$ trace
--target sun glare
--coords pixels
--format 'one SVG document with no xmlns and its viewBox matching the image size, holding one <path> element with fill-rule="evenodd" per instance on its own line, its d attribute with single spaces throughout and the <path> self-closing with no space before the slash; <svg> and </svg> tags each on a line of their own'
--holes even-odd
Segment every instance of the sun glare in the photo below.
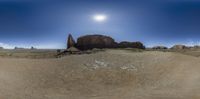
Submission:
<svg viewBox="0 0 200 99">
<path fill-rule="evenodd" d="M 94 15 L 93 19 L 98 22 L 102 22 L 106 20 L 107 18 L 107 16 L 103 15 Z"/>
</svg>

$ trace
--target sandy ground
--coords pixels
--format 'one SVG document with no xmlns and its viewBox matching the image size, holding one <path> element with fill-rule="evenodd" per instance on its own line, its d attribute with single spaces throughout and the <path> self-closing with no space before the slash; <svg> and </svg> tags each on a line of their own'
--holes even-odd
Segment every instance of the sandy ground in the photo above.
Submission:
<svg viewBox="0 0 200 99">
<path fill-rule="evenodd" d="M 135 52 L 123 50 L 107 50 L 104 52 L 100 52 L 93 54 L 76 55 L 72 55 L 60 58 L 50 59 L 32 59 L 10 58 L 0 58 L 0 99 L 200 99 L 200 58 L 183 54 L 171 52 L 148 51 L 140 52 Z"/>
</svg>

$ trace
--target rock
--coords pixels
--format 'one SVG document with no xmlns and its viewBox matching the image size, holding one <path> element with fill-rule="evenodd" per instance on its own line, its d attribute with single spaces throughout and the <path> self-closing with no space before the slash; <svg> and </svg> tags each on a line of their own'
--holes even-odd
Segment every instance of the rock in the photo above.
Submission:
<svg viewBox="0 0 200 99">
<path fill-rule="evenodd" d="M 119 43 L 118 46 L 120 48 L 132 48 L 132 42 L 123 41 Z"/>
<path fill-rule="evenodd" d="M 69 34 L 68 37 L 67 45 L 67 49 L 71 47 L 75 47 L 75 43 L 76 44 L 71 34 Z"/>
<path fill-rule="evenodd" d="M 61 53 L 61 50 L 59 49 L 55 50 L 58 52 L 56 53 Z"/>
<path fill-rule="evenodd" d="M 200 49 L 200 46 L 198 45 L 193 45 L 195 46 L 190 46 L 189 49 L 194 50 Z"/>
<path fill-rule="evenodd" d="M 80 50 L 74 47 L 71 47 L 69 48 L 65 51 L 72 52 L 80 52 Z"/>
<path fill-rule="evenodd" d="M 196 45 L 192 48 L 199 49 L 200 49 L 200 46 L 198 45 Z"/>
<path fill-rule="evenodd" d="M 174 45 L 171 49 L 179 50 L 186 49 L 188 48 L 184 45 Z"/>
<path fill-rule="evenodd" d="M 32 50 L 36 50 L 37 49 L 32 46 L 30 49 Z"/>
<path fill-rule="evenodd" d="M 117 46 L 117 44 L 114 40 L 114 39 L 108 36 L 100 35 L 88 35 L 80 37 L 77 39 L 77 46 L 76 46 L 78 49 L 85 50 L 96 48 L 101 48 L 99 49 L 104 48 L 113 48 Z"/>
<path fill-rule="evenodd" d="M 24 50 L 28 48 L 16 47 L 13 49 L 18 50 Z"/>
<path fill-rule="evenodd" d="M 169 49 L 167 47 L 163 46 L 156 46 L 152 47 L 152 49 Z"/>
<path fill-rule="evenodd" d="M 68 49 L 64 51 L 64 53 L 73 54 L 81 54 L 81 51 L 75 47 L 72 47 L 68 48 Z"/>
<path fill-rule="evenodd" d="M 132 42 L 122 41 L 124 42 L 120 42 L 118 45 L 119 48 L 132 48 L 145 49 L 145 46 L 140 42 Z"/>
</svg>

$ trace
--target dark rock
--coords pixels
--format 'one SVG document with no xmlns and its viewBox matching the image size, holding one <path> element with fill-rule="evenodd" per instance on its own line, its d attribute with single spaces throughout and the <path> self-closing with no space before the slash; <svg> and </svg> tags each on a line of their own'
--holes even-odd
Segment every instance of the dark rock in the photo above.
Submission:
<svg viewBox="0 0 200 99">
<path fill-rule="evenodd" d="M 80 52 L 80 50 L 74 47 L 71 47 L 69 48 L 65 51 L 72 52 Z"/>
<path fill-rule="evenodd" d="M 107 36 L 101 35 L 87 35 L 85 36 L 79 37 L 77 40 L 77 46 L 76 46 L 78 49 L 85 50 L 96 48 L 112 48 L 117 47 L 117 43 L 115 42 L 113 38 Z"/>
<path fill-rule="evenodd" d="M 75 42 L 71 34 L 69 34 L 68 37 L 67 45 L 67 49 L 71 47 L 74 47 L 76 43 Z"/>
<path fill-rule="evenodd" d="M 61 50 L 59 49 L 55 50 L 58 52 L 56 53 L 61 53 Z"/>
<path fill-rule="evenodd" d="M 200 49 L 200 45 L 196 45 L 192 48 L 199 49 Z"/>
<path fill-rule="evenodd" d="M 36 50 L 37 49 L 32 46 L 30 49 L 32 50 Z"/>
<path fill-rule="evenodd" d="M 16 47 L 13 49 L 18 50 L 24 50 L 28 48 Z"/>
<path fill-rule="evenodd" d="M 184 45 L 175 45 L 170 49 L 179 50 L 186 49 L 188 48 Z"/>
<path fill-rule="evenodd" d="M 71 47 L 67 49 L 66 52 L 69 52 L 71 54 L 80 54 L 82 52 L 80 50 L 75 47 Z"/>
<path fill-rule="evenodd" d="M 118 46 L 118 47 L 123 48 L 132 48 L 132 42 L 123 41 L 119 43 Z"/>
<path fill-rule="evenodd" d="M 145 46 L 140 42 L 132 42 L 122 41 L 124 42 L 120 42 L 118 45 L 119 48 L 132 48 L 145 49 Z"/>
</svg>

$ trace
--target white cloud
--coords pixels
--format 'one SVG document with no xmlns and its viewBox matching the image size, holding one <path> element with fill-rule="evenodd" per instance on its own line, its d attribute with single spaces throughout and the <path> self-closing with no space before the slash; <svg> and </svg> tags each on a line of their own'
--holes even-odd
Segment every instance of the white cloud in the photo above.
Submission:
<svg viewBox="0 0 200 99">
<path fill-rule="evenodd" d="M 193 42 L 195 41 L 190 41 L 185 44 L 188 46 L 200 45 L 200 42 L 199 41 Z"/>
<path fill-rule="evenodd" d="M 12 45 L 0 42 L 0 47 L 2 47 L 8 49 L 13 49 L 15 47 Z"/>
<path fill-rule="evenodd" d="M 14 49 L 15 47 L 26 48 L 31 48 L 33 45 L 34 48 L 43 49 L 56 49 L 65 48 L 65 45 L 63 44 L 55 43 L 51 43 L 45 44 L 47 43 L 43 44 L 42 43 L 40 44 L 20 44 L 14 45 L 1 42 L 0 43 L 0 47 L 2 47 L 6 49 Z"/>
</svg>

